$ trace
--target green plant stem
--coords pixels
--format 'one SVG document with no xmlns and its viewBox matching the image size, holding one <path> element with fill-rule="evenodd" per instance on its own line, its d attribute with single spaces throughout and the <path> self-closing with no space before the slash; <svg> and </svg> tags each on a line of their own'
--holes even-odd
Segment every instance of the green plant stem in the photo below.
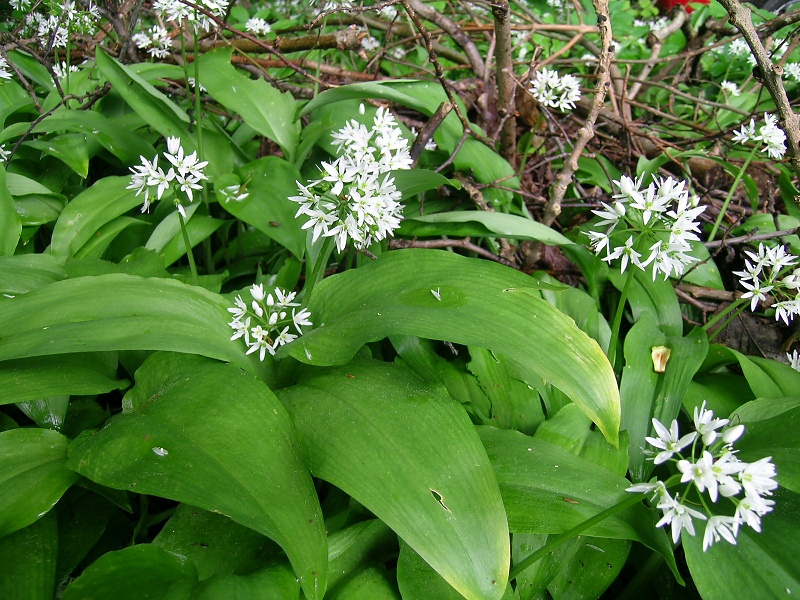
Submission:
<svg viewBox="0 0 800 600">
<path fill-rule="evenodd" d="M 754 157 L 758 147 L 754 147 L 737 174 L 715 222 L 710 233 L 709 232 L 708 242 L 713 242 L 733 196 L 740 183 L 747 168 Z"/>
<path fill-rule="evenodd" d="M 608 349 L 608 355 L 609 361 L 613 367 L 616 357 L 616 349 L 619 337 L 619 332 L 621 325 L 622 315 L 623 315 L 629 291 L 634 275 L 633 265 L 631 266 L 619 299 L 612 326 L 612 331 Z"/>
<path fill-rule="evenodd" d="M 738 315 L 744 307 L 748 299 L 743 299 L 739 298 L 722 311 L 716 315 L 703 326 L 703 330 L 707 332 L 716 324 L 732 312 L 737 311 L 725 323 L 710 339 L 716 338 L 717 333 L 723 329 L 731 319 Z"/>
<path fill-rule="evenodd" d="M 198 52 L 199 46 L 199 37 L 196 27 L 193 31 L 194 57 L 193 65 L 194 69 L 194 78 L 195 126 L 197 138 L 197 152 L 199 160 L 204 160 L 203 129 L 201 125 L 202 119 L 202 109 L 200 75 L 199 56 Z M 214 268 L 211 244 L 207 237 L 202 243 L 203 249 L 203 256 L 205 271 L 208 274 L 214 273 Z M 210 214 L 210 206 L 207 182 L 205 179 L 201 181 L 202 189 L 201 193 L 204 205 L 205 205 Z"/>
<path fill-rule="evenodd" d="M 639 502 L 644 498 L 644 494 L 631 494 L 631 496 L 603 511 L 563 533 L 556 536 L 512 568 L 509 575 L 510 580 L 515 578 L 533 564 L 554 550 L 568 541 L 609 517 Z"/>
<path fill-rule="evenodd" d="M 183 215 L 178 210 L 178 215 L 182 234 L 184 241 L 187 257 L 189 262 L 195 285 L 199 285 L 199 279 L 197 270 L 192 251 L 192 248 L 189 239 L 188 233 Z"/>
<path fill-rule="evenodd" d="M 322 248 L 313 263 L 311 267 L 310 273 L 307 273 L 304 291 L 306 298 L 310 297 L 311 292 L 315 286 L 324 277 L 325 268 L 332 253 L 335 241 L 333 237 L 329 238 L 323 238 Z"/>
</svg>

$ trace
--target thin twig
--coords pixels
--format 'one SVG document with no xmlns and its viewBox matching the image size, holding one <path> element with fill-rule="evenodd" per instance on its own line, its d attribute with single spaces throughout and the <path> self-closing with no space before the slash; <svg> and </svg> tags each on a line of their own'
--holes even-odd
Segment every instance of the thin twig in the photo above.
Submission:
<svg viewBox="0 0 800 600">
<path fill-rule="evenodd" d="M 389 245 L 390 249 L 421 248 L 461 248 L 465 250 L 473 252 L 483 257 L 508 266 L 515 267 L 512 262 L 502 257 L 496 255 L 483 248 L 472 243 L 468 238 L 463 239 L 422 240 L 402 240 L 394 239 L 390 241 Z"/>
<path fill-rule="evenodd" d="M 752 233 L 742 236 L 706 242 L 703 244 L 707 248 L 713 248 L 743 244 L 753 241 L 772 239 L 797 234 L 798 228 L 777 231 L 760 234 Z"/>
</svg>

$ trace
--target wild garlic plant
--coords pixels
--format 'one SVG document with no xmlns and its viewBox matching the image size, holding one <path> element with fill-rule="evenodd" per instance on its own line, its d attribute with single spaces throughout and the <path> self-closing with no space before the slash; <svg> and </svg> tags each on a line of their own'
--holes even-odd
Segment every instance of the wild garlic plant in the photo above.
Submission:
<svg viewBox="0 0 800 600">
<path fill-rule="evenodd" d="M 745 172 L 758 151 L 774 160 L 781 160 L 786 152 L 786 133 L 778 126 L 777 117 L 768 113 L 764 113 L 764 125 L 758 126 L 755 119 L 751 119 L 749 124 L 742 125 L 740 129 L 735 131 L 731 141 L 739 145 L 753 144 L 750 152 L 737 174 L 708 237 L 708 241 L 714 240 L 732 198 L 740 183 Z"/>
<path fill-rule="evenodd" d="M 367 248 L 374 242 L 382 240 L 398 228 L 402 217 L 401 196 L 389 171 L 410 168 L 412 161 L 409 151 L 409 143 L 404 137 L 393 116 L 387 109 L 379 108 L 370 128 L 353 119 L 332 136 L 340 155 L 335 161 L 321 163 L 322 177 L 306 185 L 296 182 L 301 195 L 289 197 L 300 206 L 295 216 L 308 218 L 302 228 L 312 230 L 312 243 L 321 237 L 334 239 L 338 251 L 342 252 L 350 240 L 357 249 Z"/>
<path fill-rule="evenodd" d="M 267 353 L 274 355 L 279 347 L 291 342 L 302 334 L 302 327 L 312 327 L 311 314 L 306 308 L 296 310 L 301 305 L 294 301 L 296 296 L 295 292 L 287 292 L 277 287 L 270 293 L 265 291 L 263 284 L 254 285 L 249 289 L 252 300 L 249 306 L 239 294 L 235 300 L 234 307 L 227 309 L 234 317 L 228 324 L 234 331 L 231 340 L 243 339 L 248 349 L 246 354 L 258 353 L 260 361 L 264 361 Z"/>
<path fill-rule="evenodd" d="M 536 100 L 544 107 L 556 108 L 562 112 L 568 112 L 575 108 L 575 104 L 581 97 L 580 82 L 575 76 L 568 74 L 561 76 L 555 70 L 544 68 L 536 73 L 531 84 L 531 92 Z"/>
<path fill-rule="evenodd" d="M 669 429 L 654 417 L 652 421 L 656 436 L 644 438 L 655 449 L 649 452 L 655 465 L 673 463 L 679 473 L 666 480 L 655 479 L 626 488 L 628 492 L 651 494 L 650 500 L 662 513 L 662 517 L 656 524 L 656 528 L 670 524 L 673 542 L 678 542 L 684 529 L 689 535 L 695 536 L 694 520 L 707 520 L 703 542 L 703 551 L 722 539 L 735 545 L 740 528 L 745 525 L 761 533 L 761 518 L 773 510 L 776 501 L 768 499 L 778 487 L 775 467 L 769 456 L 751 463 L 739 460 L 733 445 L 745 432 L 744 424 L 732 425 L 728 419 L 716 418 L 712 410 L 706 409 L 704 404 L 695 408 L 693 417 L 695 431 L 680 437 L 678 420 L 673 420 Z M 678 483 L 686 484 L 682 493 L 671 494 L 669 488 Z M 734 514 L 719 514 L 724 508 L 732 505 Z"/>
<path fill-rule="evenodd" d="M 692 254 L 691 242 L 699 240 L 699 215 L 703 213 L 705 206 L 698 206 L 698 199 L 690 194 L 684 181 L 677 181 L 671 177 L 661 178 L 656 177 L 648 186 L 643 188 L 643 176 L 636 179 L 625 176 L 614 183 L 619 193 L 613 194 L 613 204 L 602 203 L 603 209 L 593 211 L 601 220 L 595 224 L 595 229 L 586 232 L 591 241 L 591 247 L 598 256 L 605 253 L 601 260 L 610 264 L 618 260 L 621 274 L 631 265 L 643 271 L 650 270 L 654 281 L 658 274 L 663 274 L 665 279 L 671 275 L 678 276 L 683 274 L 688 266 L 698 261 Z M 626 280 L 613 323 L 609 357 L 613 363 L 622 315 L 633 274 L 631 269 Z"/>
</svg>

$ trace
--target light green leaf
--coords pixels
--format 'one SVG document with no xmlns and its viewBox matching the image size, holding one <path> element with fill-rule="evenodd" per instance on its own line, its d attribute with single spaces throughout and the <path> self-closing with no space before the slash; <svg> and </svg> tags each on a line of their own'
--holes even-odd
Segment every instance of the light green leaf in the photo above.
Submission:
<svg viewBox="0 0 800 600">
<path fill-rule="evenodd" d="M 0 164 L 0 256 L 13 256 L 22 230 L 22 222 L 20 217 L 17 213 L 13 199 L 9 190 L 6 184 L 6 172 L 4 167 Z"/>
<path fill-rule="evenodd" d="M 573 321 L 539 298 L 536 281 L 512 269 L 488 262 L 439 251 L 405 250 L 386 253 L 367 266 L 328 278 L 316 287 L 309 301 L 309 309 L 320 326 L 286 347 L 285 351 L 302 361 L 320 365 L 344 364 L 365 343 L 393 335 L 404 334 L 488 348 L 519 363 L 532 379 L 543 378 L 566 393 L 598 426 L 610 443 L 617 445 L 620 413 L 616 380 L 605 355 L 597 343 L 576 327 Z"/>
<path fill-rule="evenodd" d="M 624 490 L 631 485 L 627 480 L 548 442 L 526 436 L 516 431 L 495 429 L 490 427 L 478 427 L 477 429 L 496 474 L 512 533 L 552 534 L 565 532 L 601 512 L 629 498 L 631 494 Z M 673 573 L 678 574 L 670 542 L 663 530 L 654 528 L 655 521 L 651 512 L 640 503 L 623 510 L 587 530 L 584 535 L 638 541 L 663 555 Z"/>
<path fill-rule="evenodd" d="M 201 82 L 216 101 L 238 115 L 251 127 L 280 146 L 289 161 L 293 161 L 300 137 L 301 126 L 299 122 L 294 122 L 295 102 L 290 93 L 281 92 L 262 79 L 253 79 L 237 70 L 230 64 L 232 48 L 225 48 L 204 53 L 200 59 Z"/>
<path fill-rule="evenodd" d="M 58 548 L 58 530 L 55 514 L 50 513 L 25 528 L 0 538 L 0 596 L 5 600 L 52 600 L 54 596 L 57 554 Z"/>
<path fill-rule="evenodd" d="M 93 353 L 81 354 L 77 353 L 63 356 L 45 356 L 0 362 L 0 389 L 4 390 L 0 400 L 0 404 L 5 404 L 21 402 L 59 395 L 90 395 L 103 393 L 126 387 L 128 382 L 124 380 L 117 380 L 115 373 L 117 362 L 115 357 L 111 361 L 106 355 Z"/>
<path fill-rule="evenodd" d="M 505 590 L 510 556 L 506 518 L 493 473 L 471 423 L 460 405 L 433 387 L 415 378 L 410 372 L 387 363 L 358 360 L 341 369 L 334 369 L 302 380 L 298 385 L 278 392 L 282 402 L 287 406 L 306 450 L 312 473 L 344 490 L 393 529 L 454 587 L 467 598 L 499 599 Z"/>
<path fill-rule="evenodd" d="M 26 527 L 41 517 L 51 509 L 66 490 L 78 479 L 77 475 L 66 468 L 67 448 L 69 441 L 66 437 L 52 430 L 27 428 L 10 430 L 0 433 L 0 537 Z"/>
<path fill-rule="evenodd" d="M 391 175 L 394 180 L 396 188 L 402 195 L 402 199 L 408 199 L 422 192 L 447 185 L 459 189 L 462 187 L 459 181 L 449 179 L 434 171 L 418 168 L 413 169 L 392 171 Z"/>
<path fill-rule="evenodd" d="M 243 347 L 230 341 L 228 303 L 219 295 L 177 281 L 157 278 L 148 279 L 120 274 L 111 274 L 94 277 L 84 277 L 53 283 L 7 303 L 0 315 L 0 331 L 4 332 L 0 342 L 0 361 L 26 357 L 109 350 L 168 350 L 202 355 L 234 363 L 248 370 L 258 371 L 268 363 L 259 363 L 244 355 Z"/>
<path fill-rule="evenodd" d="M 263 383 L 232 365 L 219 364 L 196 356 L 157 353 L 151 356 L 136 373 L 136 386 L 124 397 L 123 416 L 112 421 L 98 433 L 78 438 L 70 447 L 69 466 L 91 480 L 107 487 L 166 497 L 220 513 L 279 542 L 288 555 L 309 598 L 321 598 L 326 588 L 327 552 L 323 519 L 311 478 L 300 454 L 291 421 L 276 398 Z"/>
<path fill-rule="evenodd" d="M 772 457 L 778 474 L 777 479 L 782 487 L 800 493 L 800 437 L 797 432 L 800 427 L 800 407 L 795 407 L 771 417 L 754 421 L 742 419 L 746 427 L 746 431 L 742 438 L 736 443 L 736 448 L 739 452 L 736 456 L 747 462 L 754 462 L 768 456 Z"/>
<path fill-rule="evenodd" d="M 105 53 L 102 49 L 98 48 L 96 52 L 96 63 L 99 70 L 112 86 L 113 90 L 120 95 L 131 108 L 154 129 L 164 137 L 173 136 L 189 139 L 188 124 L 190 120 L 187 114 L 162 93 L 130 69 Z"/>
<path fill-rule="evenodd" d="M 733 598 L 792 598 L 800 594 L 800 561 L 796 560 L 800 553 L 800 497 L 793 492 L 781 490 L 773 497 L 776 503 L 774 512 L 765 515 L 762 521 L 762 533 L 758 533 L 746 526 L 741 527 L 735 546 L 725 541 L 717 542 L 704 553 L 701 547 L 707 521 L 695 520 L 696 536 L 683 535 L 682 539 L 690 572 L 699 592 L 704 600 L 729 600 Z"/>
<path fill-rule="evenodd" d="M 130 177 L 105 177 L 76 196 L 62 211 L 55 226 L 49 251 L 54 256 L 63 258 L 75 256 L 83 246 L 92 240 L 105 225 L 142 203 L 142 198 L 136 196 L 133 190 L 125 189 L 130 182 Z"/>
<path fill-rule="evenodd" d="M 28 254 L 4 257 L 0 255 L 0 294 L 15 297 L 40 288 L 67 277 L 63 261 L 46 254 Z"/>
<path fill-rule="evenodd" d="M 71 134 L 62 134 L 47 140 L 37 140 L 25 142 L 24 145 L 40 150 L 43 154 L 55 157 L 61 161 L 82 178 L 87 178 L 89 167 L 89 152 L 92 147 L 96 147 L 96 143 L 93 138 L 81 133 L 73 133 Z"/>
<path fill-rule="evenodd" d="M 404 235 L 430 236 L 437 235 L 491 237 L 500 237 L 524 240 L 536 240 L 551 245 L 566 245 L 575 243 L 553 229 L 535 221 L 520 216 L 497 212 L 475 211 L 455 211 L 419 216 L 407 216 L 399 231 Z"/>
</svg>

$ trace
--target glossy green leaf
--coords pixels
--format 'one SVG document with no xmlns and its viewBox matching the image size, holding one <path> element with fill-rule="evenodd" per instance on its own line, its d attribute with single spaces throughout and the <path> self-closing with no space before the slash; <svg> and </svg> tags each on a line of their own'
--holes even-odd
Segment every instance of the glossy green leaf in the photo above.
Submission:
<svg viewBox="0 0 800 600">
<path fill-rule="evenodd" d="M 141 544 L 105 554 L 86 569 L 83 574 L 70 584 L 61 596 L 62 600 L 83 600 L 87 598 L 114 598 L 118 600 L 138 600 L 142 598 L 157 600 L 189 600 L 197 579 L 195 566 L 186 558 L 166 551 L 153 545 Z"/>
<path fill-rule="evenodd" d="M 303 179 L 299 171 L 290 163 L 280 157 L 268 156 L 249 163 L 240 169 L 241 176 L 246 185 L 248 197 L 241 201 L 220 201 L 220 205 L 232 215 L 261 231 L 289 250 L 296 256 L 301 257 L 304 253 L 307 232 L 301 229 L 303 223 L 295 217 L 299 205 L 287 198 L 299 194 L 296 182 Z"/>
<path fill-rule="evenodd" d="M 422 192 L 438 188 L 444 186 L 449 186 L 460 190 L 461 186 L 460 181 L 449 179 L 434 171 L 418 168 L 413 169 L 392 171 L 391 175 L 394 180 L 396 188 L 402 195 L 402 199 L 408 199 Z"/>
<path fill-rule="evenodd" d="M 603 538 L 581 538 L 577 550 L 561 565 L 561 569 L 548 586 L 548 591 L 554 600 L 585 598 L 590 599 L 599 598 L 615 580 L 626 563 L 631 547 L 631 541 Z"/>
<path fill-rule="evenodd" d="M 27 428 L 10 430 L 0 433 L 0 537 L 26 527 L 40 518 L 51 509 L 62 495 L 79 477 L 66 467 L 68 439 L 55 431 L 42 429 Z"/>
<path fill-rule="evenodd" d="M 22 229 L 22 222 L 20 216 L 17 214 L 14 202 L 10 192 L 6 184 L 6 172 L 4 167 L 0 164 L 0 256 L 12 256 L 19 240 Z"/>
<path fill-rule="evenodd" d="M 189 239 L 190 246 L 193 248 L 205 240 L 223 225 L 224 221 L 220 219 L 216 219 L 202 215 L 196 215 L 186 223 L 186 228 Z M 186 245 L 182 233 L 172 238 L 163 248 L 160 253 L 164 258 L 165 263 L 168 267 L 173 264 L 186 254 Z"/>
<path fill-rule="evenodd" d="M 302 380 L 298 385 L 278 392 L 281 399 L 288 408 L 306 450 L 312 473 L 344 490 L 393 529 L 453 586 L 468 598 L 500 598 L 505 588 L 509 564 L 508 533 L 504 509 L 491 468 L 467 415 L 460 405 L 433 387 L 415 378 L 410 372 L 387 363 L 358 360 L 344 368 L 329 370 Z"/>
<path fill-rule="evenodd" d="M 535 280 L 507 267 L 440 251 L 406 250 L 387 253 L 367 266 L 328 278 L 316 287 L 309 301 L 309 308 L 319 326 L 285 348 L 300 361 L 321 365 L 344 364 L 364 343 L 397 334 L 404 334 L 488 348 L 519 363 L 532 378 L 543 378 L 565 392 L 597 425 L 612 444 L 617 444 L 620 412 L 616 380 L 607 359 L 597 343 L 576 327 L 573 321 L 539 298 Z"/>
<path fill-rule="evenodd" d="M 153 278 L 149 279 L 121 274 L 111 274 L 94 277 L 86 277 L 57 282 L 34 291 L 7 304 L 0 314 L 0 331 L 5 332 L 0 341 L 0 360 L 69 353 L 111 350 L 167 350 L 197 354 L 235 363 L 247 369 L 256 370 L 263 366 L 245 356 L 242 347 L 230 341 L 228 304 L 220 295 L 172 280 Z"/>
<path fill-rule="evenodd" d="M 733 598 L 792 598 L 800 594 L 800 561 L 796 560 L 800 552 L 800 497 L 792 492 L 781 490 L 774 496 L 775 510 L 762 518 L 762 533 L 758 533 L 746 526 L 741 528 L 735 546 L 723 541 L 717 542 L 704 553 L 702 547 L 706 521 L 695 520 L 696 533 L 694 537 L 686 535 L 682 536 L 687 561 L 692 578 L 703 600 L 729 600 Z"/>
<path fill-rule="evenodd" d="M 125 101 L 141 118 L 164 137 L 173 136 L 189 139 L 188 124 L 190 120 L 188 115 L 163 94 L 127 67 L 105 53 L 102 49 L 98 48 L 96 54 L 96 64 L 102 74 L 112 86 L 113 90 L 121 95 Z"/>
<path fill-rule="evenodd" d="M 279 546 L 263 535 L 234 521 L 223 515 L 211 512 L 186 504 L 180 504 L 152 543 L 157 546 L 191 560 L 197 568 L 199 579 L 203 580 L 215 575 L 244 574 L 254 572 L 263 565 L 273 560 L 280 551 Z"/>
<path fill-rule="evenodd" d="M 336 593 L 336 587 L 358 572 L 370 566 L 383 563 L 396 557 L 398 545 L 397 535 L 382 521 L 377 518 L 357 523 L 328 535 L 329 584 L 329 593 Z"/>
<path fill-rule="evenodd" d="M 433 598 L 440 600 L 462 600 L 463 596 L 451 586 L 407 544 L 401 542 L 400 552 L 397 564 L 397 581 L 403 600 L 427 600 Z"/>
<path fill-rule="evenodd" d="M 73 256 L 99 232 L 108 223 L 142 203 L 142 198 L 136 196 L 133 190 L 125 189 L 130 183 L 130 177 L 108 177 L 100 180 L 76 196 L 61 213 L 54 229 L 49 252 L 54 256 L 64 258 Z"/>
<path fill-rule="evenodd" d="M 295 101 L 289 92 L 281 92 L 263 79 L 253 79 L 237 70 L 230 64 L 232 48 L 223 48 L 204 53 L 200 59 L 201 82 L 216 101 L 238 115 L 251 127 L 280 146 L 289 160 L 292 161 L 299 142 L 301 127 L 300 123 L 294 121 Z"/>
<path fill-rule="evenodd" d="M 565 532 L 601 512 L 629 498 L 631 493 L 624 491 L 630 485 L 629 481 L 553 444 L 509 430 L 501 430 L 488 427 L 478 427 L 477 429 L 496 474 L 512 533 L 552 534 Z M 622 510 L 587 530 L 585 535 L 638 541 L 663 555 L 673 572 L 677 574 L 671 543 L 663 530 L 654 528 L 654 515 L 640 503 Z"/>
<path fill-rule="evenodd" d="M 645 437 L 653 432 L 652 417 L 668 425 L 679 415 L 684 396 L 693 377 L 701 367 L 708 351 L 707 335 L 702 329 L 696 328 L 686 337 L 664 335 L 649 313 L 645 313 L 628 333 L 625 342 L 625 361 L 620 388 L 622 403 L 622 428 L 628 431 L 630 437 L 629 454 L 631 459 L 630 471 L 634 481 L 646 480 L 653 467 L 652 461 L 647 461 L 643 450 L 646 446 Z M 655 373 L 651 351 L 658 346 L 666 346 L 671 352 L 663 374 Z"/>
<path fill-rule="evenodd" d="M 158 353 L 151 356 L 136 373 L 136 386 L 124 397 L 122 417 L 112 421 L 98 433 L 78 438 L 70 447 L 69 466 L 92 481 L 109 487 L 166 497 L 220 513 L 277 541 L 285 549 L 309 598 L 321 598 L 325 591 L 327 556 L 324 523 L 311 478 L 299 453 L 290 419 L 269 389 L 254 377 L 235 367 L 194 356 Z"/>
<path fill-rule="evenodd" d="M 301 600 L 300 588 L 294 573 L 287 563 L 273 563 L 255 572 L 241 576 L 229 575 L 216 576 L 200 582 L 195 588 L 191 596 L 191 600 Z"/>
<path fill-rule="evenodd" d="M 90 395 L 103 393 L 126 387 L 128 382 L 124 380 L 118 380 L 115 375 L 116 359 L 111 366 L 104 356 L 93 353 L 82 354 L 78 353 L 64 356 L 49 356 L 30 358 L 0 362 L 0 389 L 4 390 L 0 400 L 0 404 L 16 403 L 59 395 Z"/>
<path fill-rule="evenodd" d="M 97 146 L 93 139 L 81 133 L 63 134 L 48 140 L 41 140 L 27 141 L 23 145 L 40 150 L 45 155 L 51 156 L 61 161 L 82 178 L 87 178 L 89 169 L 89 156 L 90 148 Z"/>
<path fill-rule="evenodd" d="M 5 297 L 15 297 L 45 286 L 51 283 L 65 279 L 67 275 L 64 266 L 64 261 L 45 254 L 29 254 L 4 257 L 0 256 L 0 298 L 0 302 Z"/>
<path fill-rule="evenodd" d="M 394 583 L 384 569 L 375 567 L 370 567 L 358 573 L 346 581 L 331 594 L 325 597 L 331 600 L 402 600 Z"/>
<path fill-rule="evenodd" d="M 523 240 L 535 240 L 551 245 L 562 245 L 575 243 L 553 229 L 535 221 L 520 216 L 497 212 L 475 211 L 459 211 L 430 214 L 422 216 L 407 216 L 401 227 L 401 233 L 421 236 L 436 235 L 451 235 L 489 237 L 499 237 Z"/>
<path fill-rule="evenodd" d="M 52 600 L 55 592 L 56 577 L 56 566 L 58 547 L 58 531 L 55 515 L 50 513 L 25 528 L 0 538 L 0 596 L 5 600 Z"/>
<path fill-rule="evenodd" d="M 683 332 L 683 322 L 679 304 L 672 283 L 658 276 L 654 281 L 649 273 L 635 270 L 634 277 L 629 290 L 629 301 L 634 322 L 638 322 L 643 314 L 647 314 L 654 318 L 658 327 L 665 335 L 680 336 Z M 614 286 L 621 290 L 628 275 L 622 274 L 612 269 L 609 274 Z"/>
</svg>

